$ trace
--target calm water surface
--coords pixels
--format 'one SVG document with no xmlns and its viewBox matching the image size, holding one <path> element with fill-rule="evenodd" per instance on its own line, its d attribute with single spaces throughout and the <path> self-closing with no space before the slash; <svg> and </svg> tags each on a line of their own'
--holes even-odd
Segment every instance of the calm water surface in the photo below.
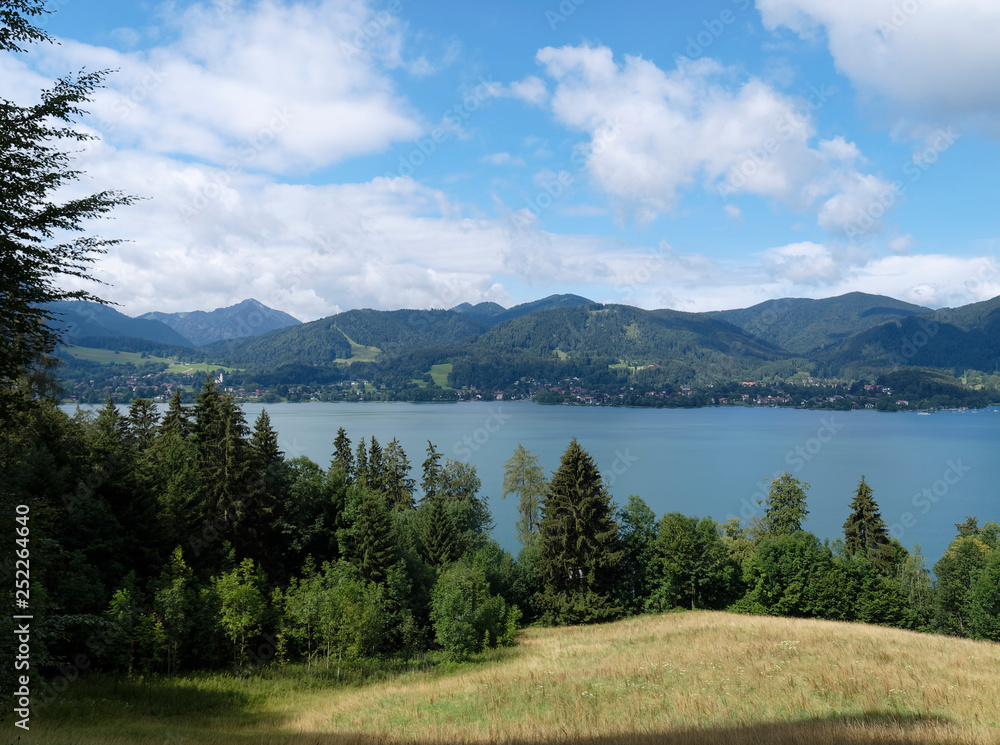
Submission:
<svg viewBox="0 0 1000 745">
<path fill-rule="evenodd" d="M 850 501 L 862 474 L 873 490 L 884 519 L 907 548 L 919 542 L 931 566 L 940 557 L 966 515 L 1000 522 L 1000 413 L 993 410 L 920 416 L 914 413 L 838 412 L 756 408 L 651 409 L 545 406 L 524 402 L 441 404 L 374 403 L 244 404 L 248 424 L 266 407 L 287 458 L 303 455 L 328 468 L 337 428 L 344 427 L 353 443 L 374 435 L 383 446 L 395 436 L 403 445 L 418 481 L 428 439 L 448 458 L 475 464 L 495 522 L 494 537 L 516 554 L 516 498 L 501 499 L 504 464 L 519 442 L 537 455 L 548 476 L 558 467 L 560 457 L 572 436 L 593 456 L 617 503 L 623 504 L 631 493 L 641 496 L 658 515 L 672 511 L 724 520 L 729 517 L 750 518 L 761 509 L 756 503 L 766 495 L 768 480 L 786 471 L 809 484 L 807 528 L 822 538 L 840 538 Z"/>
</svg>

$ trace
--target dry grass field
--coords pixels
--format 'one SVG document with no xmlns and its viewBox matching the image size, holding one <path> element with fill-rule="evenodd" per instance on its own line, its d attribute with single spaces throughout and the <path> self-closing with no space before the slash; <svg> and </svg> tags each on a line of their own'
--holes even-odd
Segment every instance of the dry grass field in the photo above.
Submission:
<svg viewBox="0 0 1000 745">
<path fill-rule="evenodd" d="M 699 743 L 721 745 L 804 743 L 900 744 L 907 743 L 1000 744 L 1000 645 L 834 622 L 744 616 L 711 612 L 689 612 L 645 617 L 599 626 L 524 631 L 518 648 L 489 661 L 448 671 L 413 672 L 372 684 L 344 688 L 302 685 L 302 674 L 241 680 L 221 675 L 153 685 L 116 701 L 108 686 L 90 692 L 85 680 L 36 715 L 30 742 L 88 745 L 149 744 L 220 745 L 419 743 L 636 743 Z"/>
</svg>

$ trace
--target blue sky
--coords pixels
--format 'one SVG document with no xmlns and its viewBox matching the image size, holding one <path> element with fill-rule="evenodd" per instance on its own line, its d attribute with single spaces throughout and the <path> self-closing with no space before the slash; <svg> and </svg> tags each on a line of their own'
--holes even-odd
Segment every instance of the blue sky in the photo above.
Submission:
<svg viewBox="0 0 1000 745">
<path fill-rule="evenodd" d="M 80 126 L 100 137 L 79 154 L 86 177 L 75 189 L 117 188 L 148 198 L 93 227 L 104 235 L 128 239 L 96 265 L 103 295 L 129 313 L 210 309 L 251 297 L 307 320 L 352 308 L 446 307 L 489 300 L 508 305 L 568 291 L 600 301 L 699 311 L 747 306 L 774 297 L 826 297 L 860 289 L 934 307 L 961 305 L 999 295 L 998 246 L 1000 67 L 1000 6 L 989 0 L 721 0 L 703 3 L 579 1 L 488 4 L 403 0 L 294 2 L 52 2 L 44 26 L 60 43 L 0 57 L 1 96 L 27 103 L 55 77 L 81 69 L 114 68 Z"/>
</svg>

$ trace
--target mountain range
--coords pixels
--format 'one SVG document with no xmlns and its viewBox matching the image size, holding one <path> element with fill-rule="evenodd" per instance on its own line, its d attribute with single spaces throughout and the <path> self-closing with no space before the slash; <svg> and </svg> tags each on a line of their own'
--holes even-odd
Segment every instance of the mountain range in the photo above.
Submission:
<svg viewBox="0 0 1000 745">
<path fill-rule="evenodd" d="M 45 306 L 54 313 L 53 327 L 59 328 L 65 340 L 75 345 L 114 348 L 115 340 L 132 340 L 131 347 L 138 340 L 182 347 L 196 347 L 218 341 L 242 337 L 249 337 L 300 324 L 299 320 L 284 312 L 272 309 L 253 299 L 247 299 L 235 305 L 207 312 L 199 311 L 173 313 L 150 312 L 134 318 L 126 315 L 107 305 L 82 301 L 52 303 Z"/>
<path fill-rule="evenodd" d="M 629 380 L 681 383 L 788 376 L 804 371 L 812 375 L 862 379 L 904 366 L 931 367 L 956 373 L 971 369 L 993 372 L 1000 364 L 1000 297 L 954 309 L 935 310 L 883 296 L 855 292 L 827 299 L 784 298 L 742 309 L 700 313 L 596 303 L 578 295 L 556 295 L 507 308 L 495 303 L 461 304 L 447 310 L 351 310 L 305 324 L 252 300 L 208 313 L 149 313 L 133 319 L 105 306 L 83 303 L 60 303 L 69 344 L 135 351 L 168 347 L 186 359 L 201 359 L 246 371 L 246 375 L 292 383 L 349 375 L 346 366 L 400 385 L 427 375 L 432 366 L 448 365 L 448 386 L 504 387 L 521 378 L 558 379 L 583 376 L 593 383 Z"/>
</svg>

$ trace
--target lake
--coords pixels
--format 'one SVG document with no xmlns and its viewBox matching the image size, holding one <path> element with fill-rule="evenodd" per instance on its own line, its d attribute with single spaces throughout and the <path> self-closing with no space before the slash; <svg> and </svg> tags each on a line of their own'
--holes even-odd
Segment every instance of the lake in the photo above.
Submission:
<svg viewBox="0 0 1000 745">
<path fill-rule="evenodd" d="M 864 411 L 842 412 L 740 407 L 673 409 L 544 406 L 528 402 L 440 404 L 386 403 L 315 403 L 243 404 L 249 425 L 266 408 L 287 458 L 305 455 L 327 469 L 337 428 L 344 427 L 355 446 L 359 438 L 375 436 L 383 446 L 395 436 L 408 454 L 418 484 L 428 439 L 445 457 L 475 465 L 495 521 L 494 538 L 516 554 L 517 497 L 501 500 L 504 464 L 519 442 L 539 457 L 539 463 L 550 477 L 572 436 L 593 456 L 617 504 L 624 504 L 630 494 L 640 495 L 658 515 L 673 511 L 722 521 L 730 517 L 749 519 L 763 510 L 756 502 L 767 494 L 768 481 L 786 471 L 809 484 L 806 528 L 822 538 L 839 538 L 857 483 L 863 474 L 893 533 L 908 549 L 918 542 L 932 567 L 956 533 L 953 525 L 974 514 L 981 522 L 1000 519 L 997 496 L 1000 482 L 1000 413 L 994 409 L 926 415 Z"/>
</svg>

